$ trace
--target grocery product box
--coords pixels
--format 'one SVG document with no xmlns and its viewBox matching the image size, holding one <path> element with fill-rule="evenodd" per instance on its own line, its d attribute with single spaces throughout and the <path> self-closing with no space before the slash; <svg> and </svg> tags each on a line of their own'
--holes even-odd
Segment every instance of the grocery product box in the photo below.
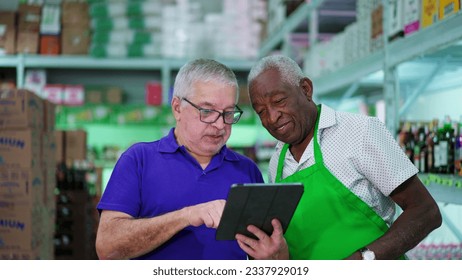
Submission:
<svg viewBox="0 0 462 280">
<path fill-rule="evenodd" d="M 7 129 L 31 127 L 42 128 L 43 126 L 43 117 L 44 111 L 43 106 L 43 100 L 34 93 L 28 90 L 20 89 L 18 90 L 0 90 L 0 129 Z"/>
<path fill-rule="evenodd" d="M 85 86 L 85 103 L 88 104 L 102 104 L 104 101 L 105 87 L 99 86 Z"/>
<path fill-rule="evenodd" d="M 41 35 L 40 38 L 40 42 L 39 53 L 43 55 L 56 55 L 60 54 L 61 44 L 61 40 L 59 35 Z"/>
<path fill-rule="evenodd" d="M 0 24 L 5 25 L 9 27 L 13 27 L 16 26 L 16 13 L 14 12 L 4 11 L 0 11 Z"/>
<path fill-rule="evenodd" d="M 66 85 L 64 86 L 63 95 L 63 104 L 66 105 L 70 105 L 74 106 L 79 105 L 83 105 L 84 103 L 85 95 L 84 86 L 82 85 Z"/>
<path fill-rule="evenodd" d="M 401 0 L 389 0 L 389 5 L 388 14 L 389 18 L 388 25 L 388 34 L 387 34 L 390 41 L 396 39 L 394 38 L 402 37 L 404 34 L 403 25 L 404 27 L 403 20 L 404 22 L 403 13 L 403 1 Z"/>
<path fill-rule="evenodd" d="M 17 34 L 16 49 L 16 53 L 35 54 L 39 53 L 38 52 L 39 44 L 39 35 L 38 31 L 27 31 L 19 30 Z"/>
<path fill-rule="evenodd" d="M 62 3 L 62 19 L 61 17 L 62 26 L 66 27 L 70 26 L 71 27 L 77 27 L 75 26 L 83 27 L 88 29 L 90 26 L 90 21 L 88 3 L 84 2 L 75 2 L 77 1 L 71 2 L 67 1 Z"/>
<path fill-rule="evenodd" d="M 1 24 L 0 25 L 0 50 L 1 54 L 15 54 L 16 50 L 16 31 L 15 27 L 11 27 Z"/>
<path fill-rule="evenodd" d="M 38 33 L 40 29 L 41 13 L 42 6 L 38 5 L 20 4 L 18 8 L 18 27 L 19 31 L 25 31 L 29 32 Z"/>
<path fill-rule="evenodd" d="M 70 131 L 66 131 L 64 138 L 65 148 L 64 146 L 65 154 L 65 163 L 72 163 L 78 160 L 85 160 L 87 156 L 87 132 L 84 130 L 74 130 Z"/>
<path fill-rule="evenodd" d="M 124 93 L 122 89 L 123 88 L 112 86 L 108 87 L 107 86 L 105 93 L 105 103 L 110 104 L 122 104 L 124 101 Z"/>
<path fill-rule="evenodd" d="M 460 4 L 459 0 L 439 0 L 439 18 L 440 20 L 445 18 L 453 14 L 454 14 L 460 10 Z"/>
<path fill-rule="evenodd" d="M 45 69 L 26 69 L 25 71 L 24 84 L 24 89 L 30 90 L 43 99 L 47 99 L 43 96 L 43 89 L 46 83 L 47 78 L 46 71 Z"/>
<path fill-rule="evenodd" d="M 146 83 L 145 88 L 145 103 L 148 105 L 152 105 L 156 106 L 158 105 L 162 105 L 162 86 L 161 82 L 153 81 L 151 82 Z"/>
<path fill-rule="evenodd" d="M 48 100 L 54 104 L 63 104 L 64 96 L 64 85 L 58 84 L 47 84 L 43 87 L 42 96 L 43 98 Z"/>
<path fill-rule="evenodd" d="M 111 122 L 117 124 L 160 124 L 164 123 L 162 119 L 162 106 L 147 106 L 143 104 L 134 104 L 132 105 L 118 106 L 115 111 L 111 116 Z"/>
<path fill-rule="evenodd" d="M 43 35 L 56 35 L 60 34 L 61 30 L 61 9 L 60 5 L 47 3 L 43 5 L 42 11 L 42 15 L 40 23 L 40 34 Z"/>
<path fill-rule="evenodd" d="M 88 54 L 89 50 L 90 40 L 90 29 L 83 27 L 63 27 L 62 31 L 61 40 L 62 54 Z"/>
<path fill-rule="evenodd" d="M 421 22 L 420 23 L 422 28 L 428 27 L 429 26 L 437 22 L 438 21 L 439 1 L 437 0 L 422 0 L 421 18 Z"/>
<path fill-rule="evenodd" d="M 40 166 L 42 164 L 41 160 L 42 146 L 43 145 L 42 140 L 41 130 L 35 129 L 22 129 L 20 130 L 0 130 L 0 167 L 15 168 L 27 168 Z"/>
<path fill-rule="evenodd" d="M 0 49 L 2 49 L 4 54 L 14 54 L 16 50 L 16 13 L 12 12 L 6 12 L 0 11 Z"/>
<path fill-rule="evenodd" d="M 407 36 L 419 30 L 420 26 L 421 5 L 421 1 L 417 0 L 404 0 L 404 32 L 405 36 Z"/>
<path fill-rule="evenodd" d="M 103 105 L 88 105 L 84 106 L 70 106 L 60 107 L 60 113 L 58 114 L 57 123 L 62 124 L 73 126 L 81 124 L 105 124 L 109 123 L 111 113 L 113 112 L 113 108 L 111 106 Z"/>
<path fill-rule="evenodd" d="M 370 40 L 371 45 L 370 48 L 371 52 L 374 52 L 378 50 L 383 48 L 383 9 L 383 5 L 379 4 L 373 6 L 371 13 L 371 42 Z"/>
</svg>

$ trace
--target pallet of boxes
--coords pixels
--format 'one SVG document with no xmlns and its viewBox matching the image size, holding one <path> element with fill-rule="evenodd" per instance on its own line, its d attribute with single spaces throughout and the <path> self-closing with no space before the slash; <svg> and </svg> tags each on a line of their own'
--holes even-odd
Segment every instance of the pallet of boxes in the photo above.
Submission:
<svg viewBox="0 0 462 280">
<path fill-rule="evenodd" d="M 27 90 L 1 90 L 0 95 L 0 259 L 54 259 L 54 249 L 53 240 L 55 224 L 56 203 L 54 192 L 56 184 L 55 172 L 56 168 L 55 156 L 54 127 L 54 105 L 40 98 L 32 92 Z"/>
</svg>

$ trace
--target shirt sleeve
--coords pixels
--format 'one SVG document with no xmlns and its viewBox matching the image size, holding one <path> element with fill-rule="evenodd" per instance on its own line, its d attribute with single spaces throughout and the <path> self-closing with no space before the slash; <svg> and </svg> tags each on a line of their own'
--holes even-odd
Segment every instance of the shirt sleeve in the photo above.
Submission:
<svg viewBox="0 0 462 280">
<path fill-rule="evenodd" d="M 380 190 L 384 195 L 389 196 L 391 192 L 409 178 L 418 173 L 418 169 L 414 165 L 409 159 L 383 123 L 377 118 L 371 117 L 368 121 L 366 130 L 363 136 L 359 157 L 358 164 L 360 168 L 360 172 Z"/>
<path fill-rule="evenodd" d="M 124 212 L 134 217 L 138 216 L 141 202 L 139 186 L 139 178 L 137 168 L 137 164 L 134 157 L 129 153 L 125 152 L 119 159 L 114 168 L 105 190 L 97 207 L 100 210 L 108 210 Z"/>
</svg>

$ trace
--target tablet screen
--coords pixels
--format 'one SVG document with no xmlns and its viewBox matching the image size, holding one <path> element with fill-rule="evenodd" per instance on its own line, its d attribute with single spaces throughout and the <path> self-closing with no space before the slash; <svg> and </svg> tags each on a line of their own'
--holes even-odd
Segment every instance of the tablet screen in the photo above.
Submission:
<svg viewBox="0 0 462 280">
<path fill-rule="evenodd" d="M 280 221 L 285 232 L 304 191 L 303 184 L 299 183 L 274 183 L 270 184 L 260 183 L 251 183 L 247 184 L 235 184 L 231 187 L 216 234 L 216 240 L 234 240 L 236 233 L 241 233 L 250 237 L 256 238 L 253 234 L 247 231 L 247 226 L 252 224 L 258 227 L 264 231 L 269 235 L 271 235 L 273 228 L 271 224 L 271 219 L 276 218 Z"/>
</svg>

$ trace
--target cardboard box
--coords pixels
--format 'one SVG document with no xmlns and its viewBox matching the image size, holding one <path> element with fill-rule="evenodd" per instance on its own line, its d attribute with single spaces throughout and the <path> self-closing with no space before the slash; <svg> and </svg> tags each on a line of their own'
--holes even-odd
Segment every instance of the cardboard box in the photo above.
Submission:
<svg viewBox="0 0 462 280">
<path fill-rule="evenodd" d="M 43 171 L 40 167 L 28 168 L 8 168 L 0 167 L 0 200 L 4 202 L 27 204 L 39 206 L 44 206 L 44 180 Z M 1 206 L 0 209 L 4 209 Z"/>
<path fill-rule="evenodd" d="M 105 89 L 101 87 L 86 87 L 85 90 L 85 103 L 88 104 L 102 104 L 104 101 L 104 97 Z"/>
<path fill-rule="evenodd" d="M 55 159 L 57 164 L 65 162 L 65 160 L 64 153 L 65 155 L 64 147 L 64 143 L 65 131 L 59 130 L 55 130 L 54 132 L 55 152 Z"/>
<path fill-rule="evenodd" d="M 11 129 L 32 127 L 37 128 L 43 128 L 43 121 L 44 107 L 42 99 L 32 92 L 28 90 L 18 89 L 20 90 L 14 90 L 0 91 L 0 129 Z"/>
<path fill-rule="evenodd" d="M 64 139 L 65 147 L 64 146 L 65 154 L 65 161 L 70 167 L 76 161 L 85 160 L 87 155 L 87 132 L 83 130 L 74 130 L 72 131 L 66 131 Z"/>
<path fill-rule="evenodd" d="M 34 31 L 24 31 L 20 30 L 17 35 L 17 38 L 16 53 L 35 54 L 37 54 L 38 50 L 39 40 L 39 33 Z"/>
<path fill-rule="evenodd" d="M 109 104 L 122 104 L 123 102 L 123 97 L 124 97 L 122 89 L 118 87 L 109 87 L 106 89 L 105 98 L 105 102 Z"/>
<path fill-rule="evenodd" d="M 61 40 L 59 35 L 41 35 L 40 38 L 40 54 L 45 55 L 56 55 L 60 54 L 61 50 Z"/>
<path fill-rule="evenodd" d="M 52 255 L 50 255 L 50 258 L 43 258 L 42 259 L 40 251 L 41 252 L 40 248 L 37 248 L 33 250 L 8 250 L 0 249 L 0 260 L 42 260 L 40 259 L 47 260 L 52 259 Z"/>
<path fill-rule="evenodd" d="M 43 130 L 47 132 L 51 132 L 55 129 L 56 119 L 56 115 L 55 110 L 56 112 L 56 106 L 55 104 L 48 100 L 44 100 L 44 125 Z"/>
<path fill-rule="evenodd" d="M 39 5 L 20 4 L 18 10 L 18 27 L 19 31 L 26 31 L 36 33 L 40 32 L 41 11 L 42 7 Z"/>
<path fill-rule="evenodd" d="M 47 99 L 43 97 L 43 89 L 46 84 L 47 77 L 46 70 L 44 69 L 26 69 L 25 71 L 24 84 L 24 88 L 30 90 L 43 99 Z"/>
<path fill-rule="evenodd" d="M 42 138 L 41 131 L 36 129 L 25 129 L 21 130 L 0 130 L 0 167 L 15 168 L 27 168 L 42 166 Z"/>
<path fill-rule="evenodd" d="M 16 13 L 12 12 L 6 12 L 0 11 L 0 49 L 3 49 L 4 54 L 14 54 L 16 50 Z"/>
<path fill-rule="evenodd" d="M 9 27 L 15 27 L 16 25 L 16 14 L 15 12 L 1 11 L 0 12 L 0 23 Z"/>
<path fill-rule="evenodd" d="M 18 8 L 19 18 L 19 20 L 33 22 L 33 21 L 38 22 L 40 22 L 40 18 L 42 9 L 42 5 L 32 4 L 20 4 Z"/>
<path fill-rule="evenodd" d="M 15 54 L 16 52 L 16 31 L 15 27 L 11 27 L 4 25 L 0 24 L 0 49 L 3 49 L 3 53 L 8 54 Z"/>
<path fill-rule="evenodd" d="M 36 250 L 40 247 L 44 239 L 44 230 L 43 226 L 46 216 L 44 207 L 35 203 L 17 201 L 0 198 L 0 203 L 9 206 L 0 208 L 0 253 L 6 251 Z"/>
<path fill-rule="evenodd" d="M 62 49 L 62 54 L 88 54 L 90 42 L 90 31 L 88 28 L 76 27 L 63 27 L 62 34 L 62 39 L 61 43 Z"/>
<path fill-rule="evenodd" d="M 90 28 L 90 19 L 89 12 L 88 3 L 84 2 L 62 2 L 62 27 L 77 27 Z"/>
</svg>

